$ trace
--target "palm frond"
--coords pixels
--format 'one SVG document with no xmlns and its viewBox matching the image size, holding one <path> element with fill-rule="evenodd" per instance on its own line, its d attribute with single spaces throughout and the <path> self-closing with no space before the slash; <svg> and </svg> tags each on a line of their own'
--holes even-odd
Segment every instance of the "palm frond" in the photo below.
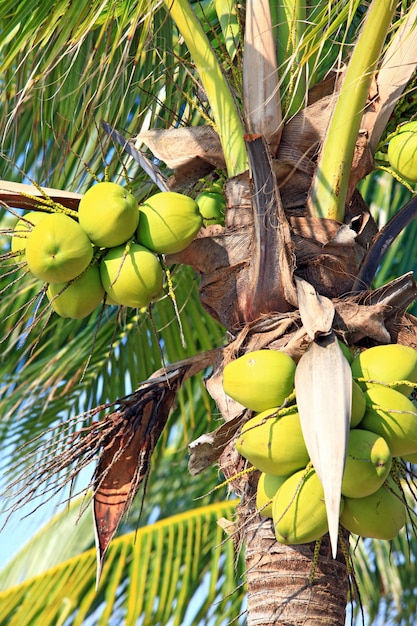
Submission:
<svg viewBox="0 0 417 626">
<path fill-rule="evenodd" d="M 236 572 L 234 548 L 231 540 L 226 540 L 217 520 L 221 517 L 231 518 L 236 502 L 222 502 L 171 517 L 118 538 L 111 545 L 99 589 L 95 591 L 95 550 L 91 549 L 19 585 L 0 593 L 0 622 L 14 625 L 24 623 L 30 625 L 82 624 L 89 617 L 94 616 L 94 623 L 103 625 L 115 620 L 128 624 L 142 623 L 154 626 L 185 623 L 185 616 L 194 623 L 207 624 L 224 624 L 240 615 L 245 587 L 239 585 L 240 567 Z"/>
<path fill-rule="evenodd" d="M 112 142 L 102 140 L 97 130 L 99 119 L 108 119 L 129 133 L 136 132 L 144 124 L 168 126 L 181 120 L 183 102 L 178 93 L 190 91 L 193 83 L 188 72 L 173 55 L 173 48 L 180 58 L 183 50 L 173 38 L 172 29 L 157 1 L 152 8 L 148 2 L 132 0 L 119 7 L 106 0 L 90 4 L 87 10 L 72 6 L 69 11 L 65 1 L 55 4 L 52 12 L 37 7 L 27 24 L 22 16 L 23 6 L 1 6 L 0 23 L 4 24 L 5 37 L 0 52 L 4 59 L 3 96 L 0 100 L 2 145 L 1 149 L 5 157 L 2 162 L 2 178 L 20 177 L 12 165 L 19 160 L 18 166 L 41 184 L 49 183 L 62 188 L 81 188 L 86 178 L 85 168 L 77 154 L 97 173 L 102 173 Z M 42 116 L 34 119 L 34 100 L 38 105 L 35 111 Z"/>
<path fill-rule="evenodd" d="M 65 510 L 59 512 L 32 537 L 27 542 L 0 572 L 0 589 L 5 590 L 20 584 L 25 580 L 38 576 L 52 567 L 77 555 L 93 546 L 94 538 L 91 511 L 87 510 L 84 515 L 80 517 L 80 507 L 82 503 L 79 499 L 71 502 Z"/>
<path fill-rule="evenodd" d="M 329 73 L 339 71 L 349 51 L 349 46 L 360 22 L 361 13 L 358 9 L 360 2 L 356 0 L 348 2 L 337 0 L 330 2 L 316 2 L 307 8 L 295 0 L 282 0 L 277 5 L 275 11 L 276 35 L 279 71 L 281 79 L 281 90 L 283 98 L 284 118 L 288 119 L 307 104 L 308 91 Z"/>
<path fill-rule="evenodd" d="M 168 297 L 156 304 L 151 317 L 132 310 L 118 313 L 116 307 L 105 307 L 102 320 L 97 328 L 99 312 L 86 321 L 71 321 L 54 316 L 49 320 L 40 339 L 36 330 L 24 341 L 24 322 L 20 323 L 3 344 L 3 353 L 0 361 L 3 383 L 0 393 L 1 416 L 0 438 L 4 445 L 10 445 L 9 466 L 20 473 L 27 463 L 33 463 L 45 453 L 44 446 L 52 451 L 61 431 L 68 435 L 89 423 L 88 410 L 123 397 L 132 391 L 154 371 L 162 366 L 223 344 L 225 331 L 204 312 L 195 297 L 196 284 L 191 272 L 185 269 L 174 276 L 175 290 L 185 341 L 183 346 L 174 309 Z M 209 400 L 200 375 L 187 382 L 177 397 L 178 408 L 169 424 L 171 428 L 179 419 L 182 425 L 184 444 L 189 441 L 190 432 L 199 431 L 209 422 L 213 403 Z M 10 292 L 10 296 L 1 302 L 2 318 L 15 309 L 18 294 Z M 22 280 L 22 302 L 27 301 L 27 287 Z M 9 480 L 17 477 L 12 468 Z M 32 341 L 39 339 L 39 343 L 34 348 Z M 39 288 L 39 284 L 33 287 L 34 293 Z"/>
<path fill-rule="evenodd" d="M 417 618 L 417 613 L 414 594 L 417 585 L 416 568 L 416 539 L 414 533 L 411 529 L 403 528 L 400 533 L 391 543 L 374 539 L 360 540 L 353 548 L 353 560 L 355 567 L 355 573 L 361 597 L 361 603 L 370 624 L 385 623 L 412 626 Z M 358 615 L 358 605 L 356 611 Z"/>
</svg>

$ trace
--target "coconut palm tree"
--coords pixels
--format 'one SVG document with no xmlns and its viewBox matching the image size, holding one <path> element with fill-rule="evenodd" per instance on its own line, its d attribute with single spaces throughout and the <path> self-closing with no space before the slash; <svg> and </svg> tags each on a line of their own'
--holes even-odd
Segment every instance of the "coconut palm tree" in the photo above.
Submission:
<svg viewBox="0 0 417 626">
<path fill-rule="evenodd" d="M 0 10 L 2 29 L 2 220 L 4 232 L 1 286 L 2 351 L 1 436 L 7 452 L 5 488 L 10 515 L 69 488 L 70 495 L 87 491 L 68 516 L 71 521 L 93 504 L 99 583 L 97 591 L 93 537 L 82 523 L 76 546 L 52 555 L 47 572 L 39 566 L 21 583 L 22 562 L 37 561 L 48 543 L 62 547 L 62 531 L 69 537 L 68 520 L 57 518 L 32 543 L 3 573 L 0 616 L 3 623 L 138 623 L 226 623 L 246 611 L 246 624 L 344 623 L 348 591 L 356 591 L 346 534 L 299 546 L 283 546 L 276 541 L 272 521 L 259 515 L 254 502 L 257 478 L 234 449 L 234 437 L 246 416 L 241 407 L 225 398 L 220 382 L 223 367 L 238 354 L 269 346 L 285 350 L 298 359 L 316 334 L 339 332 L 350 344 L 395 341 L 415 344 L 413 320 L 403 313 L 416 296 L 410 275 L 389 291 L 389 305 L 407 324 L 399 331 L 380 300 L 369 306 L 357 295 L 371 287 L 373 265 L 383 263 L 373 287 L 384 284 L 414 267 L 415 257 L 402 226 L 411 221 L 413 205 L 402 212 L 414 189 L 387 171 L 386 138 L 414 112 L 416 3 L 375 0 L 369 7 L 353 1 L 317 2 L 307 9 L 298 2 L 125 1 L 116 3 L 103 0 L 81 9 L 73 3 L 5 3 Z M 8 242 L 19 208 L 51 208 L 51 198 L 65 210 L 76 210 L 81 195 L 96 178 L 127 182 L 140 202 L 157 189 L 172 189 L 195 197 L 201 189 L 221 184 L 227 200 L 226 226 L 210 225 L 184 251 L 165 257 L 167 293 L 147 312 L 104 305 L 86 320 L 72 321 L 55 316 L 45 302 L 43 286 L 8 254 Z M 402 590 L 415 584 L 403 559 L 390 563 L 387 551 L 376 544 L 356 550 L 362 603 L 374 618 L 382 593 L 390 616 Z M 305 376 L 296 392 L 319 402 L 345 380 L 338 369 L 330 372 L 324 353 L 324 385 Z M 299 278 L 315 287 L 332 313 L 330 328 L 319 313 L 313 325 L 305 312 L 319 300 L 314 293 L 303 306 Z M 383 260 L 372 243 L 392 238 L 393 228 L 402 233 Z M 378 234 L 379 216 L 385 221 L 395 214 L 403 219 Z M 394 545 L 395 555 L 405 555 L 403 536 Z M 342 402 L 338 435 L 344 431 Z M 213 464 L 218 463 L 225 479 L 219 479 Z M 87 489 L 80 479 L 90 471 Z"/>
</svg>

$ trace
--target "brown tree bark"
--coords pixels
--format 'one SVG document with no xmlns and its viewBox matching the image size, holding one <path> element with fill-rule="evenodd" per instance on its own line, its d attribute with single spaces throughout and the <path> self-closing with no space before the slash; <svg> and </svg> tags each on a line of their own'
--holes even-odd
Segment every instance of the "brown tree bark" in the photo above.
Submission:
<svg viewBox="0 0 417 626">
<path fill-rule="evenodd" d="M 315 543 L 287 546 L 278 543 L 275 538 L 272 520 L 255 514 L 245 527 L 245 541 L 246 571 L 248 591 L 247 626 L 342 626 L 345 622 L 345 614 L 348 595 L 348 572 L 344 557 L 340 550 L 336 559 L 332 559 L 330 543 L 328 535 L 323 538 L 317 558 L 317 564 L 314 568 L 314 557 Z"/>
</svg>

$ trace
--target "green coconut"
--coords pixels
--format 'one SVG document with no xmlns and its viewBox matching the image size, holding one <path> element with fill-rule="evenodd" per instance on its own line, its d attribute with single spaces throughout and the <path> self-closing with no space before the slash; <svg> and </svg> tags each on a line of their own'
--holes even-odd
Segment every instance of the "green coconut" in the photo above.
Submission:
<svg viewBox="0 0 417 626">
<path fill-rule="evenodd" d="M 162 293 L 163 283 L 163 273 L 162 268 L 156 256 L 150 251 L 141 245 L 133 243 L 128 247 L 128 251 L 125 256 L 125 245 L 110 249 L 100 264 L 101 279 L 105 290 L 110 297 L 112 302 L 121 305 L 140 308 L 146 307 Z"/>
<path fill-rule="evenodd" d="M 360 428 L 376 433 L 385 439 L 391 451 L 392 456 L 401 456 L 412 453 L 417 452 L 417 412 L 414 403 L 401 393 L 388 387 L 375 386 L 368 389 L 365 393 L 367 408 L 364 417 L 360 423 Z"/>
<path fill-rule="evenodd" d="M 287 480 L 288 476 L 275 476 L 262 472 L 259 478 L 257 488 L 256 505 L 260 513 L 264 517 L 272 517 L 272 500 L 276 493 L 283 483 Z"/>
<path fill-rule="evenodd" d="M 239 453 L 258 469 L 271 475 L 284 476 L 289 475 L 305 466 L 310 459 L 304 442 L 299 415 L 296 411 L 280 416 L 273 416 L 277 409 L 270 409 L 255 416 L 245 423 L 236 443 L 236 447 Z"/>
<path fill-rule="evenodd" d="M 260 412 L 273 407 L 281 406 L 285 399 L 294 391 L 294 378 L 296 365 L 292 358 L 283 352 L 274 350 L 259 350 L 248 353 L 229 363 L 224 367 L 223 376 L 223 387 L 226 394 L 246 407 L 255 411 Z"/>
<path fill-rule="evenodd" d="M 384 485 L 374 493 L 362 498 L 345 498 L 344 508 L 340 518 L 341 523 L 347 530 L 360 536 L 379 539 L 390 540 L 394 538 L 405 524 L 406 520 L 406 508 L 399 494 L 399 489 L 392 480 L 388 482 L 388 486 Z M 394 493 L 390 490 L 394 489 Z"/>
<path fill-rule="evenodd" d="M 391 167 L 404 179 L 412 183 L 417 183 L 417 122 L 413 121 L 403 125 L 398 129 L 398 133 L 390 140 L 388 147 L 388 157 Z"/>
<path fill-rule="evenodd" d="M 79 203 L 78 214 L 79 223 L 93 243 L 99 247 L 116 247 L 128 241 L 135 234 L 139 221 L 138 204 L 134 196 L 124 186 L 111 182 L 100 182 L 91 187 L 84 195 Z"/>
<path fill-rule="evenodd" d="M 371 494 L 378 490 L 382 485 L 387 477 L 391 468 L 392 460 L 391 452 L 387 443 L 384 438 L 372 432 L 358 429 L 352 429 L 350 433 L 348 444 L 346 461 L 342 484 L 341 492 L 343 496 L 355 498 L 361 498 Z"/>
<path fill-rule="evenodd" d="M 275 533 L 277 541 L 285 545 L 308 543 L 316 540 L 323 536 L 328 530 L 327 516 L 322 485 L 314 469 L 303 469 L 293 474 L 281 485 L 273 499 L 272 510 Z M 343 497 L 340 504 L 343 508 Z"/>
<path fill-rule="evenodd" d="M 354 360 L 351 365 L 352 373 L 355 378 L 364 378 L 367 380 L 359 382 L 360 386 L 364 389 L 374 386 L 379 383 L 385 383 L 392 386 L 394 382 L 404 381 L 417 382 L 417 351 L 411 347 L 398 344 L 389 344 L 376 346 L 363 351 Z M 393 388 L 408 396 L 412 390 L 411 386 L 398 384 L 393 386 Z"/>
<path fill-rule="evenodd" d="M 79 319 L 87 317 L 99 306 L 103 299 L 104 295 L 104 288 L 101 281 L 99 267 L 95 264 L 89 267 L 86 271 L 69 283 L 50 284 L 47 291 L 47 295 L 54 310 L 62 317 L 66 318 Z"/>
<path fill-rule="evenodd" d="M 359 424 L 363 417 L 365 413 L 366 409 L 366 401 L 365 396 L 360 386 L 353 379 L 352 384 L 352 397 L 351 418 L 350 427 L 355 428 Z"/>
<path fill-rule="evenodd" d="M 11 243 L 11 251 L 14 253 L 21 253 L 15 257 L 18 261 L 22 261 L 25 256 L 27 241 L 30 234 L 34 226 L 38 224 L 47 214 L 39 211 L 30 211 L 32 212 L 25 213 L 17 222 L 13 232 Z"/>
<path fill-rule="evenodd" d="M 179 252 L 187 247 L 195 237 L 202 225 L 203 221 L 196 201 L 186 195 L 174 192 L 162 192 L 153 195 L 139 206 L 140 213 L 139 224 L 136 235 L 139 243 L 153 251 L 162 254 L 171 254 Z"/>
<path fill-rule="evenodd" d="M 77 222 L 69 216 L 62 213 L 52 213 L 44 216 L 34 227 L 27 240 L 26 251 L 26 257 L 29 268 L 36 277 L 49 283 L 61 283 L 70 281 L 82 273 L 89 265 L 93 255 L 93 248 L 89 239 L 85 232 Z"/>
<path fill-rule="evenodd" d="M 207 190 L 202 192 L 195 198 L 200 212 L 203 218 L 203 222 L 204 226 L 208 226 L 212 224 L 220 224 L 224 226 L 226 205 L 223 194 L 216 191 L 209 191 Z"/>
</svg>

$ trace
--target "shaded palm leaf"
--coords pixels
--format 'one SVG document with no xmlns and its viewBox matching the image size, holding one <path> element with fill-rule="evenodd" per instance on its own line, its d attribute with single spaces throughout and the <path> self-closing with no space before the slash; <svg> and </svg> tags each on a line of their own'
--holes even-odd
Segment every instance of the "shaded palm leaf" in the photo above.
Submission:
<svg viewBox="0 0 417 626">
<path fill-rule="evenodd" d="M 361 184 L 359 188 L 365 200 L 369 205 L 376 220 L 380 227 L 389 221 L 412 197 L 412 193 L 403 185 L 392 177 L 389 173 L 382 171 L 376 171 L 365 179 Z M 400 234 L 392 243 L 383 258 L 373 284 L 378 288 L 396 277 L 404 274 L 409 271 L 413 271 L 417 266 L 417 250 L 408 243 L 414 240 L 417 224 L 414 220 Z M 409 309 L 415 314 L 416 304 Z"/>
</svg>

